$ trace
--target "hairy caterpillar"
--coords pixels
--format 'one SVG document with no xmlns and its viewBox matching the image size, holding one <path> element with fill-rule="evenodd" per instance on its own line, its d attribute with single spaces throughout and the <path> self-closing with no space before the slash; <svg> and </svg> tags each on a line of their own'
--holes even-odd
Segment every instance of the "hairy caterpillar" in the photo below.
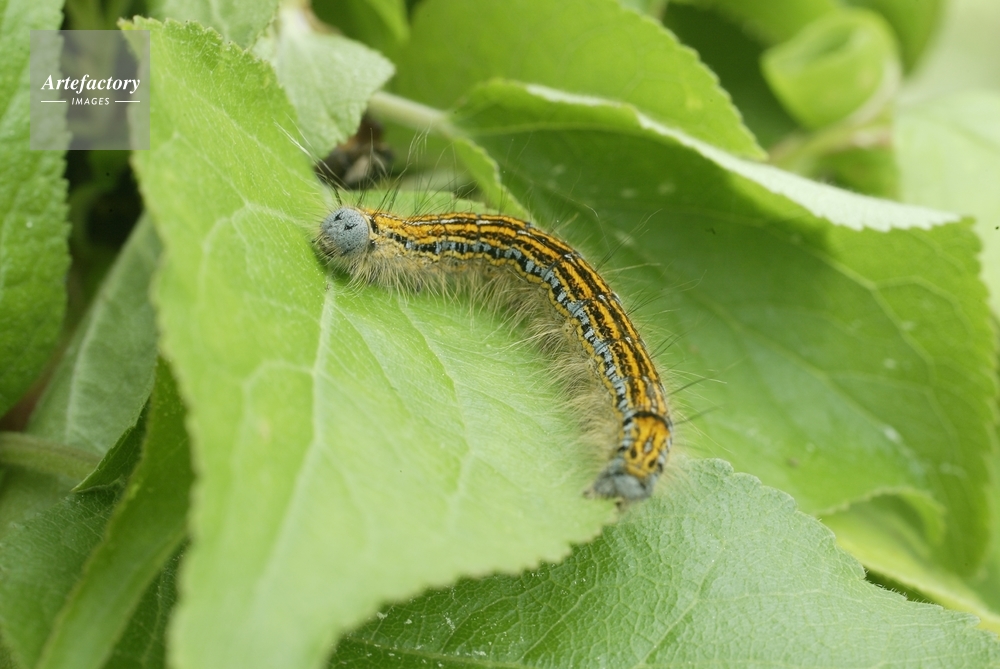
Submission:
<svg viewBox="0 0 1000 669">
<path fill-rule="evenodd" d="M 314 244 L 323 258 L 358 279 L 390 285 L 434 283 L 443 276 L 481 268 L 516 276 L 520 281 L 543 291 L 556 311 L 567 320 L 612 398 L 618 434 L 616 454 L 596 479 L 590 494 L 633 501 L 649 497 L 662 471 L 671 446 L 673 425 L 661 380 L 645 346 L 620 301 L 602 277 L 570 245 L 524 221 L 507 216 L 464 213 L 403 217 L 364 207 L 342 206 L 324 218 Z"/>
</svg>

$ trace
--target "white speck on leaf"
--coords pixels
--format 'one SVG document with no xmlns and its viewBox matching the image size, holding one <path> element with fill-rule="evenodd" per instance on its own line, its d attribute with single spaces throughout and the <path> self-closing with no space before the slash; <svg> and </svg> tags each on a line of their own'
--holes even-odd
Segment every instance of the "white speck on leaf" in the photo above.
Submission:
<svg viewBox="0 0 1000 669">
<path fill-rule="evenodd" d="M 891 441 L 898 444 L 901 440 L 901 436 L 892 426 L 888 426 L 884 426 L 883 431 L 884 435 Z"/>
</svg>

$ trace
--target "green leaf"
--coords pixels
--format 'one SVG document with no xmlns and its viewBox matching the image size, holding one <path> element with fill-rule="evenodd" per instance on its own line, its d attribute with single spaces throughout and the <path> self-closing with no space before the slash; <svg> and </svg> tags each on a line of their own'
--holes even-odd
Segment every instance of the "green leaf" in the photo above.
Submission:
<svg viewBox="0 0 1000 669">
<path fill-rule="evenodd" d="M 119 642 L 115 647 L 104 669 L 162 669 L 166 666 L 166 629 L 177 595 L 175 581 L 179 558 L 175 557 L 165 567 L 147 589 Z"/>
<path fill-rule="evenodd" d="M 989 616 L 982 609 L 986 607 L 965 608 L 988 620 L 990 629 L 1000 634 L 1000 545 L 994 541 L 983 569 L 972 577 L 965 580 L 965 585 L 977 595 L 976 599 L 985 603 Z M 996 514 L 993 519 L 993 536 L 1000 536 L 1000 514 Z M 995 486 L 991 491 L 994 505 L 1000 503 L 1000 491 Z M 993 467 L 1000 465 L 1000 456 L 994 455 Z"/>
<path fill-rule="evenodd" d="M 339 28 L 346 36 L 362 42 L 387 54 L 392 54 L 402 46 L 409 38 L 409 24 L 405 0 L 318 0 L 310 4 L 312 9 L 323 21 Z"/>
<path fill-rule="evenodd" d="M 903 198 L 909 201 L 970 213 L 976 216 L 976 231 L 982 243 L 980 275 L 989 289 L 989 302 L 995 315 L 1000 313 L 1000 198 L 995 187 L 1000 175 L 1000 92 L 970 91 L 942 97 L 930 102 L 906 108 L 898 114 L 894 129 L 894 136 Z M 868 543 L 866 561 L 874 569 L 947 605 L 977 613 L 996 631 L 1000 630 L 1000 552 L 994 549 L 982 573 L 961 581 L 929 564 L 924 551 L 903 530 L 883 531 L 890 524 L 879 515 L 872 518 L 834 521 L 855 523 L 877 540 Z M 904 540 L 888 545 L 884 536 L 901 536 Z M 994 537 L 999 528 L 994 520 Z M 991 494 L 997 495 L 995 485 Z"/>
<path fill-rule="evenodd" d="M 79 483 L 74 487 L 73 492 L 82 492 L 97 488 L 123 485 L 126 479 L 132 472 L 141 455 L 142 445 L 146 432 L 146 411 L 145 409 L 134 426 L 126 430 L 117 443 L 108 451 L 93 470 Z"/>
<path fill-rule="evenodd" d="M 526 219 L 530 216 L 520 203 L 503 185 L 498 164 L 481 147 L 467 140 L 457 139 L 453 144 L 456 156 L 472 176 L 483 193 L 485 199 L 505 214 Z"/>
<path fill-rule="evenodd" d="M 150 421 L 143 462 L 131 481 L 123 501 L 111 515 L 118 489 L 104 489 L 68 496 L 46 510 L 24 513 L 24 506 L 11 505 L 5 480 L 0 510 L 9 513 L 20 508 L 21 515 L 0 537 L 0 629 L 20 666 L 108 666 L 162 666 L 165 611 L 173 603 L 172 566 L 168 564 L 166 574 L 156 575 L 183 538 L 190 478 L 182 409 L 169 377 L 163 377 Z M 39 495 L 46 490 L 37 478 L 18 485 Z M 49 495 L 66 494 L 66 485 L 54 489 Z M 111 451 L 104 460 L 114 459 L 118 449 Z M 159 664 L 143 664 L 159 656 Z M 76 449 L 70 452 L 78 456 L 87 454 Z M 44 648 L 41 664 L 35 665 Z"/>
<path fill-rule="evenodd" d="M 81 578 L 58 618 L 36 668 L 56 668 L 98 669 L 109 656 L 148 587 L 185 537 L 189 489 L 192 478 L 188 453 L 188 441 L 184 426 L 184 410 L 168 368 L 161 363 L 158 369 L 142 458 L 129 483 L 122 502 L 115 510 L 101 541 L 88 560 Z"/>
<path fill-rule="evenodd" d="M 185 595 L 172 624 L 173 659 L 177 666 L 316 666 L 337 634 L 370 616 L 382 601 L 405 597 L 463 574 L 516 570 L 567 554 L 570 544 L 590 538 L 613 513 L 612 503 L 586 500 L 580 495 L 601 464 L 584 456 L 570 410 L 548 412 L 558 394 L 553 380 L 537 373 L 538 352 L 514 345 L 500 315 L 473 311 L 467 303 L 426 295 L 403 298 L 377 290 L 358 291 L 326 276 L 309 244 L 317 223 L 334 203 L 321 192 L 302 154 L 289 139 L 291 111 L 267 66 L 197 26 L 137 20 L 136 27 L 152 32 L 152 58 L 167 75 L 154 78 L 152 151 L 136 156 L 141 186 L 165 247 L 156 294 L 164 351 L 172 362 L 187 406 L 197 480 L 191 517 L 192 545 L 186 558 L 182 586 Z M 254 152 L 233 152 L 233 146 L 254 146 Z"/>
<path fill-rule="evenodd" d="M 273 54 L 269 57 L 280 81 L 296 111 L 305 147 L 313 159 L 321 159 L 355 132 L 371 95 L 391 77 L 394 71 L 392 64 L 376 52 L 346 38 L 313 32 L 303 13 L 297 9 L 283 9 L 280 14 L 280 27 Z"/>
<path fill-rule="evenodd" d="M 866 7 L 879 12 L 891 25 L 899 41 L 903 61 L 908 71 L 914 67 L 938 28 L 947 2 L 943 0 L 926 0 L 916 3 L 911 0 L 846 0 L 849 4 Z"/>
<path fill-rule="evenodd" d="M 811 24 L 787 41 L 766 51 L 760 61 L 763 73 L 775 94 L 793 117 L 806 127 L 816 129 L 842 121 L 858 121 L 872 118 L 885 107 L 897 91 L 901 77 L 901 68 L 895 38 L 890 27 L 880 15 L 868 10 L 856 9 L 829 14 Z"/>
<path fill-rule="evenodd" d="M 785 111 L 772 92 L 761 74 L 759 61 L 763 48 L 751 39 L 736 25 L 724 19 L 721 15 L 702 9 L 671 2 L 664 18 L 664 24 L 684 43 L 697 51 L 700 59 L 719 77 L 721 86 L 730 94 L 745 123 L 764 147 L 770 147 L 798 127 Z"/>
<path fill-rule="evenodd" d="M 452 120 L 497 160 L 510 190 L 542 220 L 574 220 L 566 235 L 592 257 L 611 254 L 616 289 L 637 301 L 636 320 L 664 332 L 681 333 L 677 346 L 663 354 L 663 366 L 689 378 L 719 379 L 679 398 L 694 415 L 716 407 L 680 440 L 698 451 L 726 457 L 737 467 L 793 494 L 807 513 L 820 513 L 880 494 L 902 494 L 927 515 L 939 503 L 946 511 L 946 534 L 935 555 L 952 569 L 968 573 L 980 563 L 989 537 L 985 458 L 993 444 L 995 343 L 975 262 L 977 243 L 964 224 L 924 228 L 952 217 L 845 193 L 763 166 L 745 163 L 658 125 L 622 105 L 577 100 L 536 87 L 497 83 L 474 90 Z M 883 229 L 910 224 L 887 234 L 862 228 L 876 223 Z"/>
<path fill-rule="evenodd" d="M 839 544 L 861 560 L 867 567 L 925 595 L 948 608 L 972 613 L 980 618 L 980 626 L 1000 634 L 1000 612 L 983 599 L 991 595 L 995 602 L 998 591 L 993 583 L 984 584 L 978 575 L 964 580 L 953 573 L 937 565 L 928 547 L 919 519 L 915 518 L 893 498 L 884 497 L 852 506 L 847 512 L 824 517 L 823 522 L 837 533 Z M 998 561 L 993 557 L 986 567 L 995 572 Z"/>
<path fill-rule="evenodd" d="M 903 110 L 898 114 L 894 128 L 894 142 L 900 173 L 902 199 L 906 201 L 974 215 L 976 219 L 976 230 L 983 244 L 981 259 L 981 277 L 990 290 L 990 303 L 995 314 L 1000 314 L 1000 193 L 995 186 L 1000 182 L 1000 91 L 995 92 L 982 90 L 952 95 Z"/>
<path fill-rule="evenodd" d="M 450 590 L 432 592 L 405 604 L 393 606 L 341 642 L 329 666 L 371 667 L 592 666 L 628 667 L 725 666 L 838 667 L 891 666 L 908 667 L 985 667 L 1000 664 L 1000 646 L 994 636 L 973 628 L 973 617 L 911 602 L 866 582 L 861 565 L 835 547 L 832 534 L 817 522 L 795 511 L 791 499 L 717 460 L 681 464 L 658 496 L 632 510 L 593 544 L 577 548 L 568 560 L 518 576 L 497 576 L 477 581 L 463 581 Z"/>
<path fill-rule="evenodd" d="M 451 107 L 471 86 L 498 76 L 541 84 L 571 93 L 596 96 L 628 102 L 651 117 L 716 146 L 750 157 L 763 157 L 763 153 L 742 123 L 726 92 L 718 87 L 716 77 L 667 31 L 648 18 L 606 0 L 531 0 L 466 2 L 462 0 L 426 0 L 416 11 L 411 40 L 397 61 L 398 74 L 393 89 L 401 95 L 438 108 Z"/>
<path fill-rule="evenodd" d="M 839 7 L 837 0 L 678 0 L 684 3 L 713 8 L 740 26 L 766 44 L 779 43 L 792 38 L 807 25 L 827 14 L 837 11 Z"/>
<path fill-rule="evenodd" d="M 34 667 L 54 621 L 81 573 L 85 560 L 101 537 L 115 500 L 114 492 L 102 490 L 71 496 L 45 511 L 31 518 L 22 526 L 7 534 L 0 542 L 0 627 L 4 641 L 21 667 Z"/>
<path fill-rule="evenodd" d="M 31 30 L 57 30 L 62 19 L 60 1 L 44 0 L 40 2 L 4 2 L 4 11 L 0 13 L 0 53 L 4 53 L 4 65 L 0 70 L 0 243 L 0 312 L 3 316 L 3 325 L 0 329 L 0 416 L 13 406 L 39 374 L 51 354 L 61 327 L 66 301 L 65 276 L 69 261 L 67 246 L 66 201 L 66 184 L 62 177 L 65 165 L 63 152 L 29 150 L 29 43 Z"/>
<path fill-rule="evenodd" d="M 9 649 L 3 643 L 2 638 L 0 638 L 0 669 L 18 669 L 14 659 Z"/>
<path fill-rule="evenodd" d="M 150 281 L 160 250 L 155 231 L 148 218 L 143 218 L 134 230 L 105 279 L 87 314 L 77 329 L 29 423 L 28 431 L 32 434 L 100 455 L 108 451 L 128 429 L 135 425 L 152 388 L 156 353 L 156 334 L 155 315 L 148 296 Z"/>
<path fill-rule="evenodd" d="M 30 518 L 55 505 L 67 495 L 78 479 L 68 478 L 45 473 L 32 469 L 14 466 L 5 466 L 0 471 L 0 541 Z"/>
<path fill-rule="evenodd" d="M 523 86 L 515 82 L 494 81 L 472 90 L 452 118 L 458 126 L 458 132 L 467 131 L 487 138 L 495 147 L 510 140 L 512 132 L 525 137 L 540 131 L 579 133 L 582 145 L 562 150 L 587 154 L 589 164 L 609 164 L 620 159 L 615 157 L 617 150 L 611 143 L 618 138 L 624 143 L 636 138 L 651 137 L 658 143 L 677 145 L 681 154 L 712 165 L 705 169 L 720 170 L 733 176 L 733 186 L 718 181 L 700 184 L 697 178 L 671 172 L 645 159 L 631 170 L 639 174 L 635 184 L 649 186 L 653 197 L 680 198 L 716 209 L 718 192 L 732 190 L 763 201 L 777 218 L 798 217 L 805 213 L 854 230 L 870 229 L 886 231 L 896 228 L 925 228 L 961 221 L 960 215 L 913 206 L 906 206 L 829 187 L 770 166 L 742 159 L 657 122 L 627 105 L 585 96 L 578 96 L 536 85 Z M 553 164 L 553 158 L 535 160 L 533 167 L 546 169 L 542 183 L 550 188 L 564 182 L 568 165 L 582 159 L 574 155 L 571 162 Z M 611 190 L 611 196 L 623 201 L 632 209 L 640 192 L 626 184 L 619 190 Z M 491 152 L 503 166 L 521 164 L 520 157 L 503 148 L 507 155 Z M 526 118 L 523 128 L 507 117 L 513 109 Z M 606 142 L 600 154 L 589 153 L 594 144 L 591 135 Z M 543 116 L 551 107 L 569 112 L 565 118 Z M 592 191 L 606 190 L 601 177 L 591 177 L 594 183 L 589 186 Z M 566 200 L 585 199 L 582 193 L 566 192 Z M 532 157 L 540 151 L 534 146 Z M 670 175 L 661 180 L 660 173 Z"/>
<path fill-rule="evenodd" d="M 196 21 L 204 26 L 214 28 L 224 37 L 243 47 L 248 47 L 253 44 L 273 19 L 279 7 L 279 0 L 224 0 L 220 2 L 206 2 L 202 0 L 153 0 L 154 15 L 161 18 L 167 18 L 182 21 Z"/>
</svg>

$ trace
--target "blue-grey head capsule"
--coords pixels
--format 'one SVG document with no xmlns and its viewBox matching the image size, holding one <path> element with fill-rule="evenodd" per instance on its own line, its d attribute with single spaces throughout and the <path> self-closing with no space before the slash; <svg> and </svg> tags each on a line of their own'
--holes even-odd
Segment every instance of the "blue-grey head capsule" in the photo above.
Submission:
<svg viewBox="0 0 1000 669">
<path fill-rule="evenodd" d="M 650 473 L 645 480 L 641 480 L 626 471 L 624 458 L 619 454 L 612 460 L 598 477 L 590 490 L 590 494 L 604 498 L 618 498 L 628 501 L 635 501 L 644 499 L 649 497 L 654 489 L 657 478 L 657 473 Z"/>
<path fill-rule="evenodd" d="M 366 216 L 358 210 L 352 207 L 341 207 L 330 214 L 324 219 L 321 225 L 321 234 L 320 245 L 325 253 L 334 257 L 342 257 L 358 253 L 364 250 L 369 241 L 370 224 Z"/>
</svg>

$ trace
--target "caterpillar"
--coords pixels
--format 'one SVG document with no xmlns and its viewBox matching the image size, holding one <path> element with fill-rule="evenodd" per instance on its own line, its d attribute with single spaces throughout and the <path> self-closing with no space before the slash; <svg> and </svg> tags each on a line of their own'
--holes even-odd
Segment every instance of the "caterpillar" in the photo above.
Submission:
<svg viewBox="0 0 1000 669">
<path fill-rule="evenodd" d="M 619 299 L 599 273 L 570 245 L 527 222 L 510 216 L 469 213 L 452 213 L 404 217 L 365 207 L 341 206 L 323 219 L 314 242 L 318 255 L 330 264 L 363 281 L 393 285 L 405 282 L 431 283 L 446 275 L 482 268 L 515 276 L 522 283 L 540 289 L 572 330 L 613 401 L 617 435 L 615 454 L 587 492 L 592 496 L 632 501 L 648 498 L 666 462 L 672 444 L 673 424 L 663 383 L 642 340 Z"/>
</svg>

